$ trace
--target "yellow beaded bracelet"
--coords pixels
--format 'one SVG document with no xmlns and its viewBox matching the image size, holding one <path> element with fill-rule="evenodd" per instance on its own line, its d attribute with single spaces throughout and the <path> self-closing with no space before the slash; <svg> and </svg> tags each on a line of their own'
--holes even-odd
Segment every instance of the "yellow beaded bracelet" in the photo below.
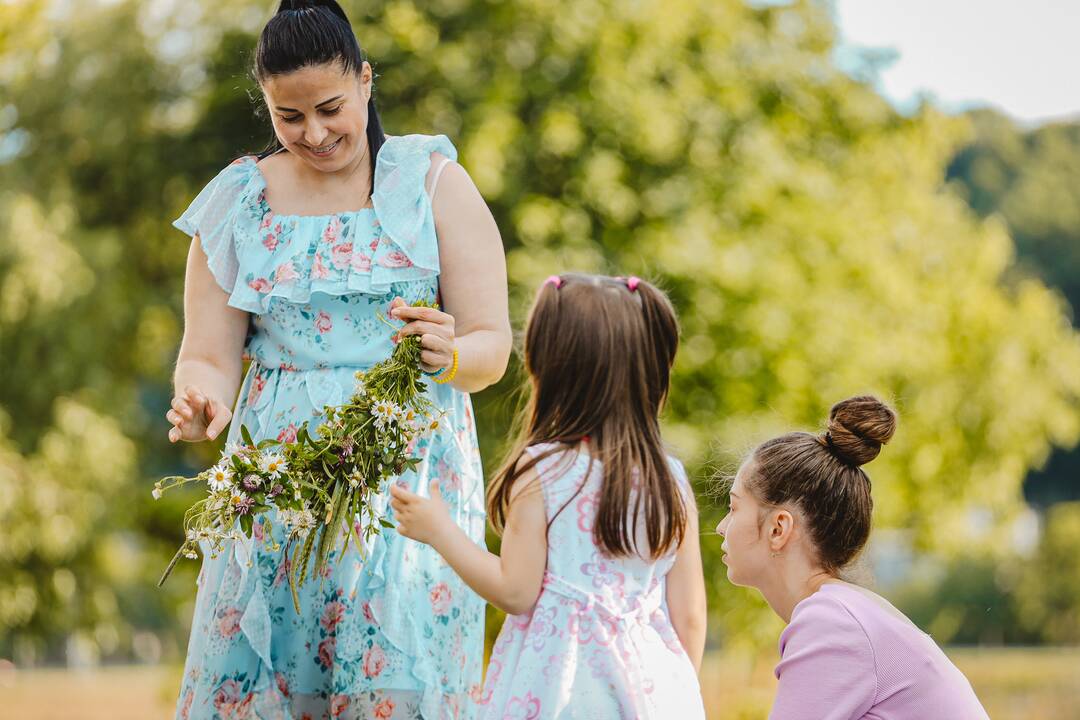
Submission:
<svg viewBox="0 0 1080 720">
<path fill-rule="evenodd" d="M 457 372 L 459 364 L 459 359 L 458 350 L 455 348 L 453 352 L 453 357 L 452 364 L 448 372 L 442 373 L 433 379 L 436 384 L 445 384 L 451 382 L 454 378 Z"/>
</svg>

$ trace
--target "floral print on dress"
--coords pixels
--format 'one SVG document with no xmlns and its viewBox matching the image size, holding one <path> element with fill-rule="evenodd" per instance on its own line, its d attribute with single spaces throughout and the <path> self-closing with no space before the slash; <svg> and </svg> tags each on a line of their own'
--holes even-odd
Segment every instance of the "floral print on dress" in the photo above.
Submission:
<svg viewBox="0 0 1080 720">
<path fill-rule="evenodd" d="M 704 710 L 695 671 L 672 626 L 664 601 L 666 577 L 674 562 L 674 553 L 658 560 L 606 557 L 594 543 L 592 532 L 602 480 L 602 468 L 584 452 L 566 451 L 545 457 L 537 466 L 549 523 L 547 569 L 536 606 L 526 615 L 507 617 L 495 645 L 480 698 L 484 720 L 505 720 L 509 718 L 627 718 L 704 720 Z M 537 457 L 554 446 L 541 444 L 526 451 Z M 672 467 L 688 491 L 682 467 L 672 458 Z"/>
<path fill-rule="evenodd" d="M 237 541 L 216 556 L 203 558 L 183 682 L 177 699 L 176 716 L 185 720 L 241 719 L 260 720 L 470 719 L 477 717 L 484 635 L 484 604 L 431 549 L 386 531 L 365 546 L 363 557 L 352 545 L 343 557 L 334 556 L 322 577 L 309 579 L 299 590 L 300 614 L 293 607 L 281 524 L 273 510 L 256 518 L 252 539 Z M 373 208 L 321 217 L 276 216 L 266 203 L 265 184 L 253 158 L 243 158 L 222 170 L 175 225 L 200 238 L 214 279 L 230 296 L 229 304 L 252 313 L 244 355 L 252 361 L 239 393 L 228 442 L 236 442 L 243 423 L 256 439 L 295 440 L 302 422 L 321 423 L 323 405 L 341 403 L 352 390 L 355 373 L 391 355 L 391 329 L 383 321 L 394 298 L 434 301 L 438 296 L 438 248 L 423 183 L 432 150 L 456 156 L 446 138 L 410 136 L 390 139 L 379 152 Z M 484 540 L 483 477 L 469 396 L 448 386 L 429 384 L 429 395 L 442 412 L 439 429 L 412 448 L 423 461 L 395 481 L 419 493 L 434 479 L 457 490 L 447 496 L 454 518 L 477 544 Z M 412 260 L 392 257 L 389 267 L 378 262 L 398 250 Z M 382 512 L 392 513 L 384 496 Z"/>
</svg>

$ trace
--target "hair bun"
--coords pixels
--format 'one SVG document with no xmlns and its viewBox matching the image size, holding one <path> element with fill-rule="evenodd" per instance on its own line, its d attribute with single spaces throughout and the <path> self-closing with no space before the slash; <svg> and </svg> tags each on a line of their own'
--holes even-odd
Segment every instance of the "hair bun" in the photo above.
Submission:
<svg viewBox="0 0 1080 720">
<path fill-rule="evenodd" d="M 282 0 L 277 10 L 279 14 L 286 11 L 298 11 L 320 7 L 326 7 L 335 15 L 348 22 L 348 18 L 339 3 L 334 0 Z"/>
<path fill-rule="evenodd" d="M 823 440 L 837 457 L 848 464 L 859 466 L 866 464 L 877 457 L 883 445 L 891 439 L 896 429 L 897 415 L 892 409 L 873 396 L 857 396 L 837 403 L 830 410 L 828 428 Z"/>
</svg>

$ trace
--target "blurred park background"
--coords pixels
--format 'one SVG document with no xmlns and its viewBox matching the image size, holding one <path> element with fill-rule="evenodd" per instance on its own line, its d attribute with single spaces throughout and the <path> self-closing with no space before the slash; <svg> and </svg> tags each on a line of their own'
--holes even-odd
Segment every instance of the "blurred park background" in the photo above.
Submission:
<svg viewBox="0 0 1080 720">
<path fill-rule="evenodd" d="M 887 52 L 846 47 L 840 63 L 834 9 L 822 2 L 751 3 L 729 0 L 355 0 L 343 2 L 377 71 L 376 96 L 389 133 L 447 133 L 492 208 L 506 243 L 516 325 L 538 281 L 554 271 L 581 269 L 646 275 L 668 288 L 683 318 L 683 341 L 666 421 L 667 438 L 699 479 L 704 530 L 722 517 L 724 500 L 710 494 L 710 475 L 732 469 L 752 445 L 784 429 L 818 427 L 832 401 L 869 390 L 893 401 L 903 417 L 897 438 L 871 467 L 876 505 L 874 542 L 854 572 L 897 604 L 938 641 L 968 674 L 993 718 L 1080 718 L 1080 408 L 1080 341 L 1072 308 L 1080 304 L 1080 121 L 1022 123 L 989 108 L 959 112 L 926 98 L 901 112 L 878 91 Z M 161 590 L 155 581 L 178 544 L 182 511 L 193 495 L 151 500 L 151 483 L 163 474 L 201 469 L 218 454 L 215 447 L 169 445 L 164 418 L 182 325 L 181 294 L 187 239 L 169 224 L 223 164 L 267 145 L 270 130 L 247 70 L 257 33 L 277 4 L 268 0 L 0 0 L 0 717 L 170 718 L 193 608 L 196 563 L 183 564 Z M 715 535 L 702 540 L 713 616 L 703 687 L 713 720 L 760 719 L 768 714 L 779 624 L 756 594 L 727 584 Z M 516 366 L 502 383 L 476 397 L 486 467 L 495 466 L 521 379 Z"/>
</svg>

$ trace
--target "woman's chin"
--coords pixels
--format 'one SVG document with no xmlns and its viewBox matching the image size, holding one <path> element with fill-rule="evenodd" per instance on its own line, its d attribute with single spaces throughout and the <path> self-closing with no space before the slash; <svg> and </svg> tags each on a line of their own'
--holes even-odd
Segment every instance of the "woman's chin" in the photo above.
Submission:
<svg viewBox="0 0 1080 720">
<path fill-rule="evenodd" d="M 731 567 L 727 565 L 726 572 L 726 576 L 729 582 L 734 585 L 744 587 L 748 584 L 741 580 L 737 572 Z"/>
</svg>

